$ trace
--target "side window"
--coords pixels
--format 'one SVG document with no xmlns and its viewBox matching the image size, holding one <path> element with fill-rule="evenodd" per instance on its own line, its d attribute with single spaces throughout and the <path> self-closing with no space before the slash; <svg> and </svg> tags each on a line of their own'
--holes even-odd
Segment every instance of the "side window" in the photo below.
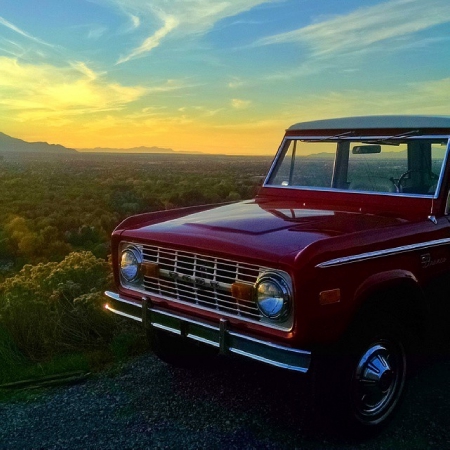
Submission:
<svg viewBox="0 0 450 450">
<path fill-rule="evenodd" d="M 446 149 L 446 145 L 439 141 L 424 139 L 419 139 L 408 142 L 408 171 L 402 175 L 398 182 L 401 192 L 413 194 L 426 195 L 434 196 L 436 193 L 440 174 Z"/>
<path fill-rule="evenodd" d="M 429 193 L 433 195 L 437 193 L 436 191 L 437 187 L 438 181 L 444 160 L 445 156 L 446 143 L 439 143 L 437 144 L 432 144 L 431 151 L 431 171 L 430 176 L 432 179 L 432 183 L 429 189 Z"/>
</svg>

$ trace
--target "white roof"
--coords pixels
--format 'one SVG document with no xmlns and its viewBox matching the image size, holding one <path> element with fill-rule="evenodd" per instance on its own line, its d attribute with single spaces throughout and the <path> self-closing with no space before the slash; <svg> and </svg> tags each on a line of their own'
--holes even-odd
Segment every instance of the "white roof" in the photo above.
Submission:
<svg viewBox="0 0 450 450">
<path fill-rule="evenodd" d="M 450 116 L 425 116 L 403 115 L 381 115 L 379 116 L 366 116 L 337 118 L 304 122 L 292 125 L 288 130 L 319 130 L 323 129 L 327 130 L 336 129 L 343 130 L 347 129 L 351 130 L 360 129 L 379 129 L 383 128 L 394 129 L 417 129 L 432 128 L 430 129 L 443 128 L 450 129 Z"/>
</svg>

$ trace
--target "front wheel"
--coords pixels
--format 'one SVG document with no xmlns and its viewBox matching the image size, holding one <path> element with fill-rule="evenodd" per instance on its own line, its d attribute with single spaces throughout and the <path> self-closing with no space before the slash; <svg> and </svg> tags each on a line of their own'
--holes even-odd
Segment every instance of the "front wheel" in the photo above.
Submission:
<svg viewBox="0 0 450 450">
<path fill-rule="evenodd" d="M 389 421 L 401 399 L 404 392 L 407 372 L 407 351 L 409 340 L 401 325 L 388 318 L 383 318 L 359 324 L 352 329 L 339 347 L 321 356 L 316 364 L 313 383 L 314 401 L 321 418 L 332 419 L 332 423 L 339 426 L 343 431 L 355 433 L 375 431 Z"/>
<path fill-rule="evenodd" d="M 364 426 L 376 426 L 383 423 L 390 417 L 401 397 L 404 389 L 407 367 L 406 353 L 402 340 L 388 334 L 383 337 L 375 338 L 366 343 L 352 360 L 349 391 L 350 399 L 350 412 L 354 419 Z"/>
</svg>

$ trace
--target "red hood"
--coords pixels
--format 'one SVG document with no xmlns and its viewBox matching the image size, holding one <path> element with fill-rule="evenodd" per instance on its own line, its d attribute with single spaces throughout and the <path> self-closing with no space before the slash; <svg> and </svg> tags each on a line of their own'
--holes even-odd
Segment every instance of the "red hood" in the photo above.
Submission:
<svg viewBox="0 0 450 450">
<path fill-rule="evenodd" d="M 223 206 L 154 223 L 155 215 L 151 224 L 144 222 L 126 229 L 122 234 L 122 239 L 127 238 L 153 242 L 177 247 L 194 248 L 198 251 L 215 254 L 219 253 L 244 257 L 248 259 L 275 261 L 286 255 L 297 253 L 316 241 L 349 233 L 355 233 L 392 226 L 404 221 L 400 219 L 350 212 L 301 208 L 291 202 L 274 201 L 261 203 L 252 200 Z"/>
</svg>

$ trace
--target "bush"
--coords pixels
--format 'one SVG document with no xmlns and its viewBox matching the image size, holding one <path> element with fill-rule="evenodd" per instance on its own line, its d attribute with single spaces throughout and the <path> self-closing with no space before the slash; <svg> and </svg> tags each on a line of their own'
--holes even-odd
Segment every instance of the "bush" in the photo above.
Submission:
<svg viewBox="0 0 450 450">
<path fill-rule="evenodd" d="M 116 319 L 105 313 L 103 309 L 104 298 L 103 292 L 110 282 L 110 266 L 105 260 L 97 258 L 90 252 L 73 252 L 60 262 L 41 263 L 35 266 L 27 265 L 16 275 L 5 280 L 0 286 L 0 324 L 10 335 L 18 348 L 32 360 L 41 360 L 63 352 L 99 348 L 111 339 L 117 323 Z"/>
</svg>

